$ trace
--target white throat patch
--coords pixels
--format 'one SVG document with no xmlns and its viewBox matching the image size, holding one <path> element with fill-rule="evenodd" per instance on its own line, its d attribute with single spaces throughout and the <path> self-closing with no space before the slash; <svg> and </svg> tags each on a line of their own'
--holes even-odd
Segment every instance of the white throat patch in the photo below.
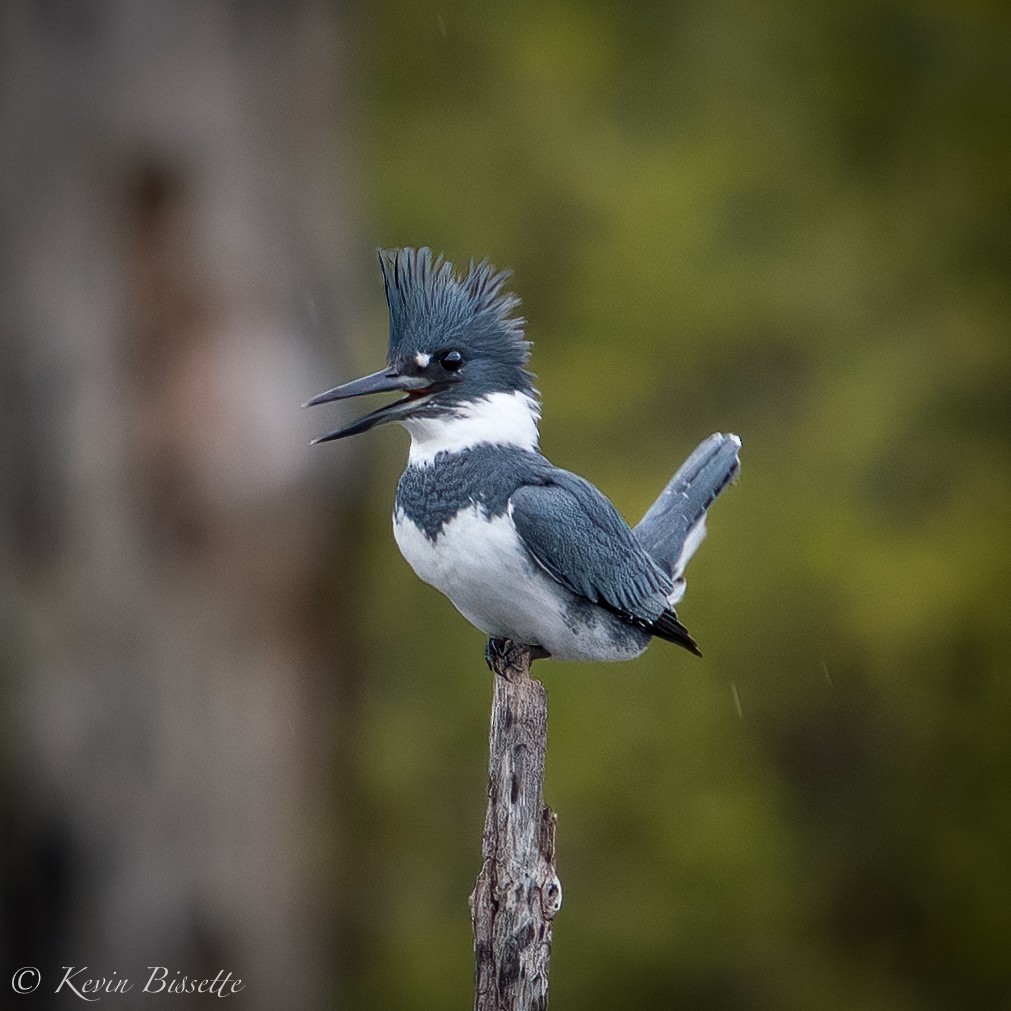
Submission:
<svg viewBox="0 0 1011 1011">
<path fill-rule="evenodd" d="M 539 406 L 533 398 L 522 392 L 495 392 L 477 400 L 458 405 L 455 414 L 438 418 L 407 418 L 402 423 L 411 435 L 410 465 L 422 466 L 432 462 L 437 454 L 443 452 L 459 452 L 479 444 L 513 445 L 528 450 L 536 449 L 538 441 Z"/>
</svg>

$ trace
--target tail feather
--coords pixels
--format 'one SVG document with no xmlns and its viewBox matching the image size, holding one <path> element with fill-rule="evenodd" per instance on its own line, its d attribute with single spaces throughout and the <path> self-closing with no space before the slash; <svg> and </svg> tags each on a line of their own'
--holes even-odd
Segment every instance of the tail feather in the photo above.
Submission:
<svg viewBox="0 0 1011 1011">
<path fill-rule="evenodd" d="M 702 442 L 680 468 L 634 530 L 639 542 L 659 566 L 674 578 L 676 586 L 669 603 L 676 603 L 684 593 L 683 575 L 685 567 L 704 537 L 706 511 L 720 493 L 737 475 L 740 465 L 739 457 L 740 439 L 735 435 L 717 433 Z"/>
<path fill-rule="evenodd" d="M 647 629 L 651 634 L 681 646 L 700 658 L 702 654 L 696 642 L 687 629 L 680 621 L 672 610 L 666 610 L 656 621 L 649 625 Z"/>
</svg>

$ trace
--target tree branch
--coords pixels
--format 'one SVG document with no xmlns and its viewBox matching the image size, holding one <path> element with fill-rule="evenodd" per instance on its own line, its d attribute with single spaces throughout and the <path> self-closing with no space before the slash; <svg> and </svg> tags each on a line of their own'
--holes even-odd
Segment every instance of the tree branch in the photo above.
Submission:
<svg viewBox="0 0 1011 1011">
<path fill-rule="evenodd" d="M 561 886 L 554 867 L 556 816 L 543 802 L 544 759 L 547 741 L 547 696 L 543 685 L 530 676 L 530 663 L 543 653 L 507 640 L 490 640 L 486 656 L 495 677 L 491 722 L 488 803 L 483 836 L 483 863 L 470 899 L 476 962 L 476 1011 L 542 1011 L 546 1008 L 553 919 L 561 904 Z"/>
</svg>

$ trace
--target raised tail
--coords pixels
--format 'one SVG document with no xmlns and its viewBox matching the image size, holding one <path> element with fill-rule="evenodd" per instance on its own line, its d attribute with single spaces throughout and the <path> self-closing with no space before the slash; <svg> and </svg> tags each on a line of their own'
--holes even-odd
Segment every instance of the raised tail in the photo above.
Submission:
<svg viewBox="0 0 1011 1011">
<path fill-rule="evenodd" d="M 675 579 L 675 590 L 670 599 L 673 606 L 684 593 L 683 570 L 705 536 L 706 511 L 723 489 L 734 479 L 740 467 L 739 452 L 741 441 L 736 435 L 716 433 L 702 442 L 680 468 L 634 530 L 636 537 L 657 564 Z"/>
</svg>

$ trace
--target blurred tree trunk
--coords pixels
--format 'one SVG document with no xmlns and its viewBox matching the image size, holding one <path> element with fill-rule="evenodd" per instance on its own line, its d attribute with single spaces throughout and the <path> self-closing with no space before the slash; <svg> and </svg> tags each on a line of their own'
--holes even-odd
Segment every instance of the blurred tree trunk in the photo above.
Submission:
<svg viewBox="0 0 1011 1011">
<path fill-rule="evenodd" d="M 243 1008 L 332 1005 L 326 889 L 319 886 L 329 850 L 317 842 L 328 827 L 311 773 L 323 767 L 339 662 L 325 628 L 324 577 L 340 556 L 333 495 L 320 486 L 344 457 L 309 453 L 309 423 L 297 406 L 341 366 L 319 362 L 348 330 L 349 207 L 339 183 L 348 164 L 339 112 L 342 58 L 333 10 L 323 0 L 278 4 L 101 0 L 67 4 L 28 0 L 2 5 L 0 69 L 0 416 L 3 477 L 0 505 L 1 685 L 12 702 L 3 727 L 9 776 L 1 825 L 6 944 L 12 965 L 38 964 L 50 994 L 59 965 L 88 965 L 96 975 L 127 975 L 139 990 L 152 964 L 192 976 L 227 970 L 244 980 Z"/>
</svg>

